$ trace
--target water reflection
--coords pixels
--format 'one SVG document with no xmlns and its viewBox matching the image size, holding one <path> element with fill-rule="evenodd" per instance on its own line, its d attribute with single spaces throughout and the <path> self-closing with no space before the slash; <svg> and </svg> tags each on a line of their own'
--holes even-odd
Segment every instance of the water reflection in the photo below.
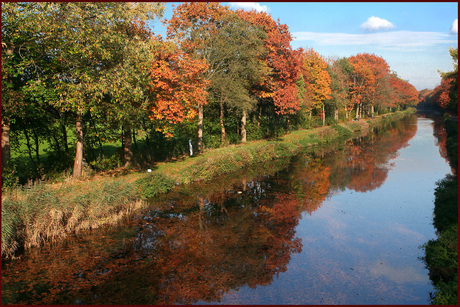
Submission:
<svg viewBox="0 0 460 307">
<path fill-rule="evenodd" d="M 126 221 L 123 226 L 80 235 L 64 243 L 30 251 L 17 261 L 4 265 L 2 272 L 2 303 L 47 304 L 189 304 L 203 302 L 219 302 L 225 294 L 243 287 L 252 289 L 270 284 L 286 270 L 293 255 L 299 253 L 311 243 L 307 240 L 302 241 L 295 232 L 303 213 L 313 215 L 329 196 L 346 189 L 362 192 L 372 191 L 383 184 L 391 167 L 389 163 L 417 132 L 416 117 L 411 117 L 394 124 L 390 129 L 348 142 L 328 153 L 323 151 L 296 156 L 290 163 L 283 161 L 253 169 L 206 184 L 195 184 L 179 187 L 167 195 L 154 199 L 149 210 Z M 375 265 L 375 274 L 386 274 L 399 280 L 412 273 L 380 265 Z M 342 283 L 351 277 L 343 275 Z"/>
</svg>

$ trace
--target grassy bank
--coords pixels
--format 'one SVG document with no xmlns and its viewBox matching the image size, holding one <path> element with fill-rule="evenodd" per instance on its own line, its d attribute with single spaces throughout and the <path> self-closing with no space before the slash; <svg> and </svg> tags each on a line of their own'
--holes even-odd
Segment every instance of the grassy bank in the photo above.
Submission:
<svg viewBox="0 0 460 307">
<path fill-rule="evenodd" d="M 278 139 L 257 141 L 210 150 L 195 157 L 185 157 L 179 161 L 157 164 L 151 173 L 143 172 L 132 173 L 117 177 L 99 176 L 78 181 L 71 181 L 54 184 L 39 183 L 27 188 L 17 188 L 4 191 L 2 199 L 2 258 L 9 258 L 22 249 L 39 246 L 46 241 L 61 239 L 80 231 L 118 223 L 125 216 L 134 210 L 145 207 L 147 203 L 143 199 L 167 192 L 177 185 L 198 181 L 206 181 L 221 175 L 228 174 L 256 165 L 260 165 L 281 158 L 288 159 L 303 151 L 341 143 L 354 136 L 364 135 L 374 128 L 382 127 L 415 111 L 408 110 L 368 119 L 308 130 L 298 130 Z"/>
</svg>

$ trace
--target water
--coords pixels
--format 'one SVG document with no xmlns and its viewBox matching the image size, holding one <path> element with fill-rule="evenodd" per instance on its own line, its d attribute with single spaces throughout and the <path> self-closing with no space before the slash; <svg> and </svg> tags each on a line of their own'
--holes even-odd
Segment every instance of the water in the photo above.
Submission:
<svg viewBox="0 0 460 307">
<path fill-rule="evenodd" d="M 433 289 L 422 261 L 423 250 L 418 247 L 436 236 L 432 221 L 435 182 L 451 172 L 433 132 L 442 136 L 442 130 L 430 119 L 413 116 L 399 122 L 388 130 L 342 144 L 333 151 L 299 155 L 291 161 L 279 161 L 204 184 L 195 184 L 178 188 L 169 194 L 152 200 L 150 209 L 129 219 L 121 226 L 78 235 L 62 244 L 49 245 L 26 253 L 18 260 L 4 265 L 2 272 L 2 303 L 81 304 L 429 304 L 429 294 Z"/>
</svg>

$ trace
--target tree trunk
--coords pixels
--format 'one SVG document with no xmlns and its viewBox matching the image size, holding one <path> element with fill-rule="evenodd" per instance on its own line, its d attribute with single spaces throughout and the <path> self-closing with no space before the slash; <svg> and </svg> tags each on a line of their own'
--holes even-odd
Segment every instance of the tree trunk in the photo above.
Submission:
<svg viewBox="0 0 460 307">
<path fill-rule="evenodd" d="M 59 139 L 57 135 L 52 133 L 47 127 L 48 134 L 49 133 L 54 140 L 54 141 L 56 145 L 56 149 L 58 152 L 59 158 L 63 159 L 63 154 L 61 150 Z"/>
<path fill-rule="evenodd" d="M 260 128 L 261 121 L 262 107 L 259 107 L 259 111 L 257 123 L 258 129 Z"/>
<path fill-rule="evenodd" d="M 335 119 L 338 123 L 339 119 L 339 116 L 338 115 L 339 111 L 337 107 L 336 106 L 334 116 L 334 121 Z"/>
<path fill-rule="evenodd" d="M 371 115 L 373 119 L 374 116 L 374 105 L 372 105 L 371 108 Z"/>
<path fill-rule="evenodd" d="M 67 152 L 68 154 L 69 150 L 67 139 L 69 138 L 67 138 L 67 134 L 65 124 L 65 122 L 61 122 L 61 126 L 63 138 L 64 146 L 66 154 Z"/>
<path fill-rule="evenodd" d="M 35 147 L 35 153 L 38 167 L 39 165 L 40 167 L 40 163 L 39 146 L 39 138 L 37 133 L 35 129 L 32 129 L 33 135 L 34 135 Z"/>
<path fill-rule="evenodd" d="M 134 128 L 132 131 L 132 138 L 134 146 L 134 147 L 137 151 L 139 149 L 138 147 L 136 135 L 136 131 Z"/>
<path fill-rule="evenodd" d="M 243 113 L 241 123 L 241 142 L 243 143 L 247 142 L 246 131 L 246 125 L 247 111 L 245 110 L 243 110 Z"/>
<path fill-rule="evenodd" d="M 74 163 L 73 174 L 73 178 L 75 179 L 79 178 L 82 174 L 83 150 L 83 134 L 82 117 L 81 115 L 77 115 L 76 122 L 76 134 L 77 138 L 76 151 Z"/>
<path fill-rule="evenodd" d="M 322 106 L 322 114 L 323 128 L 325 125 L 325 116 L 324 103 Z"/>
<path fill-rule="evenodd" d="M 356 113 L 356 119 L 359 119 L 359 112 L 360 106 L 361 105 L 357 104 Z"/>
<path fill-rule="evenodd" d="M 223 144 L 225 142 L 226 134 L 224 123 L 224 105 L 221 99 L 220 104 L 220 116 L 221 134 L 221 143 Z"/>
<path fill-rule="evenodd" d="M 131 130 L 129 127 L 125 127 L 124 131 L 123 132 L 123 158 L 125 165 L 123 166 L 127 167 L 131 167 L 133 158 L 132 145 L 132 139 Z"/>
<path fill-rule="evenodd" d="M 200 104 L 198 107 L 198 133 L 197 150 L 200 154 L 202 152 L 203 142 L 203 105 Z"/>
<path fill-rule="evenodd" d="M 30 142 L 30 137 L 27 131 L 27 129 L 24 129 L 23 131 L 26 138 L 26 143 L 28 151 L 28 154 L 31 161 L 33 165 L 37 168 L 37 166 L 32 154 L 32 146 Z"/>
<path fill-rule="evenodd" d="M 10 144 L 10 123 L 9 118 L 4 117 L 3 119 L 2 117 L 2 141 L 1 145 L 2 147 L 2 151 L 1 162 L 2 170 L 6 168 L 7 164 L 10 159 L 10 151 L 11 153 Z"/>
<path fill-rule="evenodd" d="M 289 133 L 290 131 L 290 120 L 289 115 L 287 115 L 286 126 L 286 133 Z"/>
</svg>

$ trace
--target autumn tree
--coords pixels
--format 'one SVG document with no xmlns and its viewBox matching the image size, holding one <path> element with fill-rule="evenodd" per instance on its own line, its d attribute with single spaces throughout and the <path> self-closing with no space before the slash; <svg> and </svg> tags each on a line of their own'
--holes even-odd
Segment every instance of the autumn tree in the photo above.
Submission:
<svg viewBox="0 0 460 307">
<path fill-rule="evenodd" d="M 327 70 L 327 64 L 323 57 L 321 56 L 311 48 L 307 50 L 301 49 L 302 59 L 301 73 L 305 83 L 308 98 L 311 102 L 312 108 L 320 108 L 323 125 L 325 127 L 325 117 L 324 104 L 325 100 L 330 99 L 331 89 L 330 85 L 331 83 L 331 78 Z"/>
<path fill-rule="evenodd" d="M 353 68 L 346 58 L 344 57 L 331 62 L 328 66 L 330 71 L 331 79 L 331 98 L 328 102 L 332 103 L 334 107 L 335 111 L 334 119 L 338 122 L 338 109 L 343 108 L 345 115 L 346 119 L 350 118 L 349 114 L 350 114 L 353 108 L 353 103 L 350 98 L 349 91 L 350 91 L 348 82 L 350 77 L 352 74 Z"/>
<path fill-rule="evenodd" d="M 222 69 L 217 72 L 211 81 L 210 91 L 216 95 L 214 99 L 219 101 L 220 113 L 221 135 L 222 142 L 225 142 L 224 110 L 224 103 L 227 107 L 237 109 L 241 114 L 241 141 L 245 143 L 247 139 L 246 124 L 248 113 L 254 109 L 257 103 L 257 98 L 252 91 L 253 85 L 259 83 L 267 72 L 266 68 L 258 57 L 265 52 L 263 44 L 265 33 L 257 26 L 253 26 L 249 24 L 234 13 L 230 13 L 225 20 L 225 25 L 221 27 L 213 40 L 215 48 L 211 51 L 211 58 L 212 66 L 215 62 L 219 62 Z"/>
<path fill-rule="evenodd" d="M 34 139 L 35 151 L 39 153 L 39 135 L 46 133 L 42 130 L 50 126 L 40 127 L 42 123 L 51 121 L 51 108 L 49 102 L 56 98 L 56 91 L 51 85 L 52 81 L 49 74 L 56 62 L 46 51 L 52 44 L 44 37 L 38 35 L 40 29 L 45 32 L 51 30 L 49 25 L 40 23 L 41 13 L 44 4 L 36 3 L 2 3 L 2 169 L 6 167 L 10 158 L 10 139 L 11 123 L 16 130 L 20 127 L 26 136 L 29 144 L 30 137 Z M 27 146 L 32 163 L 31 146 Z M 35 169 L 39 166 L 35 164 Z"/>
<path fill-rule="evenodd" d="M 145 21 L 134 17 L 131 21 L 119 27 L 119 46 L 117 54 L 114 55 L 113 62 L 107 69 L 106 77 L 107 86 L 104 93 L 108 97 L 105 101 L 108 105 L 104 107 L 105 113 L 105 118 L 108 122 L 117 123 L 122 130 L 123 140 L 123 159 L 126 166 L 130 166 L 133 160 L 132 139 L 132 131 L 138 128 L 139 124 L 146 115 L 149 101 L 149 97 L 148 84 L 150 80 L 148 72 L 151 63 L 154 59 L 154 54 L 157 47 L 157 41 L 153 39 L 153 34 L 147 26 Z M 154 8 L 157 17 L 162 11 L 162 7 L 158 6 Z"/>
<path fill-rule="evenodd" d="M 263 44 L 268 52 L 260 57 L 270 70 L 269 74 L 260 82 L 254 87 L 254 91 L 259 98 L 264 99 L 269 99 L 274 106 L 276 114 L 287 116 L 287 124 L 289 124 L 289 115 L 295 114 L 300 108 L 300 102 L 296 83 L 300 75 L 300 67 L 301 63 L 299 53 L 292 49 L 291 44 L 292 38 L 287 25 L 283 24 L 279 21 L 274 21 L 270 15 L 265 12 L 262 12 L 237 10 L 238 14 L 245 20 L 254 25 L 260 26 L 267 35 Z"/>
<path fill-rule="evenodd" d="M 452 46 L 449 51 L 453 61 L 453 71 L 449 72 L 440 72 L 442 79 L 448 81 L 444 81 L 444 83 L 449 83 L 450 87 L 449 88 L 449 100 L 448 104 L 451 109 L 457 112 L 458 108 L 458 48 L 454 49 Z M 443 101 L 441 104 L 445 105 L 445 99 L 443 96 Z M 440 85 L 446 87 L 446 84 L 442 84 Z"/>
<path fill-rule="evenodd" d="M 159 45 L 154 54 L 154 59 L 149 70 L 150 78 L 149 88 L 151 93 L 151 99 L 148 107 L 149 115 L 157 130 L 163 132 L 167 137 L 172 137 L 170 124 L 175 124 L 183 122 L 185 120 L 193 120 L 197 114 L 197 107 L 206 103 L 206 98 L 207 94 L 206 89 L 208 81 L 204 79 L 203 75 L 208 66 L 204 60 L 194 59 L 188 54 L 180 50 L 174 43 L 159 41 Z"/>
<path fill-rule="evenodd" d="M 451 101 L 450 96 L 451 90 L 453 86 L 454 80 L 453 78 L 442 78 L 441 80 L 441 84 L 439 85 L 433 90 L 432 99 L 435 104 L 444 109 L 446 109 L 449 105 Z"/>
<path fill-rule="evenodd" d="M 184 3 L 176 7 L 173 12 L 171 19 L 167 20 L 167 37 L 177 43 L 183 51 L 193 59 L 203 60 L 209 65 L 204 75 L 205 80 L 211 80 L 213 76 L 221 70 L 221 62 L 216 62 L 212 63 L 211 55 L 213 39 L 222 24 L 221 21 L 229 12 L 229 8 L 218 3 L 190 2 L 192 3 Z M 203 143 L 203 107 L 208 101 L 203 101 L 198 106 L 198 141 L 197 146 L 198 152 L 202 151 Z"/>
<path fill-rule="evenodd" d="M 388 83 L 389 67 L 384 59 L 373 54 L 362 53 L 364 54 L 359 54 L 349 57 L 348 60 L 353 67 L 352 77 L 349 83 L 353 100 L 357 107 L 356 117 L 359 118 L 360 107 L 361 109 L 361 113 L 363 113 L 363 104 L 370 107 L 372 116 L 374 113 L 375 104 L 384 99 L 384 91 Z"/>
<path fill-rule="evenodd" d="M 418 104 L 419 99 L 418 95 L 418 91 L 408 81 L 400 79 L 395 73 L 391 73 L 389 77 L 391 87 L 390 98 L 382 104 L 391 107 L 396 107 L 403 109 L 409 106 L 414 106 Z"/>
</svg>

